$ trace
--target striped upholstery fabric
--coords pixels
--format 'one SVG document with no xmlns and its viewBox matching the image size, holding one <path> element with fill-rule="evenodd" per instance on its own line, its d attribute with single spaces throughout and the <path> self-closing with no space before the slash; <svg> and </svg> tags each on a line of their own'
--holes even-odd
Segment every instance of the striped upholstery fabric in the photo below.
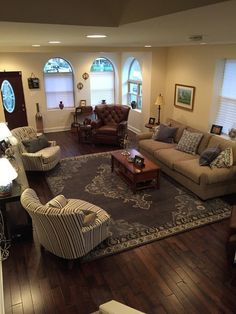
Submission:
<svg viewBox="0 0 236 314">
<path fill-rule="evenodd" d="M 26 171 L 47 171 L 51 169 L 56 166 L 56 165 L 60 160 L 61 152 L 59 146 L 57 146 L 55 141 L 49 141 L 51 146 L 42 149 L 35 153 L 28 153 L 23 145 L 22 140 L 37 138 L 37 134 L 34 128 L 29 126 L 24 126 L 26 127 L 21 127 L 11 130 L 12 134 L 17 138 L 18 142 L 18 148 L 21 155 L 24 167 Z"/>
<path fill-rule="evenodd" d="M 62 208 L 50 207 L 48 201 L 47 205 L 42 205 L 34 190 L 28 188 L 21 194 L 21 203 L 31 217 L 32 219 L 33 226 L 38 236 L 40 244 L 46 249 L 57 256 L 67 259 L 75 259 L 85 255 L 109 236 L 108 228 L 110 220 L 110 216 L 103 209 L 85 201 L 77 199 L 69 199 L 66 205 Z M 83 215 L 81 210 L 89 210 L 96 213 L 96 219 L 91 225 L 84 227 L 83 224 Z"/>
</svg>

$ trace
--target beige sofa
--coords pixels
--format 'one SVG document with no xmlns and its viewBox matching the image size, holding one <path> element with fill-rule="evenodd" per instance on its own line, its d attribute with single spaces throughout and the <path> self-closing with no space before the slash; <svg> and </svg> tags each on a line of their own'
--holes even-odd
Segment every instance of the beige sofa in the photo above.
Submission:
<svg viewBox="0 0 236 314">
<path fill-rule="evenodd" d="M 170 176 L 204 200 L 215 197 L 233 193 L 236 193 L 236 142 L 222 138 L 221 136 L 215 135 L 191 128 L 191 127 L 178 122 L 172 119 L 167 120 L 170 126 L 178 128 L 173 143 L 166 143 L 157 141 L 152 138 L 152 132 L 137 134 L 138 146 L 140 152 L 158 164 L 161 168 L 161 170 Z M 207 147 L 216 147 L 218 144 L 221 150 L 232 146 L 233 154 L 233 166 L 229 168 L 211 168 L 208 166 L 199 166 L 199 159 L 200 155 Z M 196 155 L 192 155 L 175 149 L 175 148 L 181 137 L 184 129 L 194 132 L 199 132 L 204 134 L 199 145 Z"/>
</svg>

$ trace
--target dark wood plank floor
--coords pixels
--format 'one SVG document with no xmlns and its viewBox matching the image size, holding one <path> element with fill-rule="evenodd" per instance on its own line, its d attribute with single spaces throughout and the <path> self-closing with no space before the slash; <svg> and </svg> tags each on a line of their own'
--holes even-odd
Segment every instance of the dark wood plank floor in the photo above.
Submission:
<svg viewBox="0 0 236 314">
<path fill-rule="evenodd" d="M 231 273 L 227 263 L 225 250 L 228 228 L 228 220 L 220 222 L 171 237 L 122 253 L 84 264 L 77 262 L 72 270 L 68 270 L 64 261 L 46 252 L 41 253 L 37 240 L 24 237 L 20 240 L 14 242 L 10 250 L 10 256 L 3 264 L 5 303 L 6 313 L 47 313 L 67 313 L 89 314 L 98 309 L 99 305 L 112 299 L 119 301 L 146 313 L 236 313 L 236 288 L 231 285 Z M 103 151 L 113 150 L 113 147 L 95 146 L 88 144 L 78 144 L 76 135 L 69 132 L 48 134 L 48 138 L 56 139 L 62 149 L 63 157 Z M 31 173 L 28 177 L 30 186 L 36 190 L 42 201 L 48 201 L 51 196 L 42 174 Z"/>
</svg>

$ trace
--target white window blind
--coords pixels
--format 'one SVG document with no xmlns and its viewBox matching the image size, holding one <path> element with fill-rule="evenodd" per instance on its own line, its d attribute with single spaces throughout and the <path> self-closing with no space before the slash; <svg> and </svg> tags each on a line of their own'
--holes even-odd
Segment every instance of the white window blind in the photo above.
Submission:
<svg viewBox="0 0 236 314">
<path fill-rule="evenodd" d="M 221 91 L 219 97 L 219 107 L 216 120 L 216 124 L 223 126 L 223 133 L 228 133 L 231 128 L 236 128 L 236 60 L 226 60 L 224 69 L 224 73 Z"/>
<path fill-rule="evenodd" d="M 90 72 L 90 78 L 91 98 L 91 104 L 94 105 L 100 104 L 103 99 L 106 100 L 107 105 L 108 104 L 114 104 L 114 83 L 115 85 L 114 78 L 114 72 Z"/>
</svg>

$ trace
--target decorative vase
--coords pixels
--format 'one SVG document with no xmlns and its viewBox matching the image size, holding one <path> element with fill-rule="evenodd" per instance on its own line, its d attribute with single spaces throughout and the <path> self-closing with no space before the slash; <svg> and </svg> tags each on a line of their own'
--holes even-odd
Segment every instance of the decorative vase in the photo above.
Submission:
<svg viewBox="0 0 236 314">
<path fill-rule="evenodd" d="M 40 112 L 39 103 L 36 103 L 36 113 L 35 117 L 36 123 L 36 128 L 38 133 L 43 133 L 43 118 L 41 113 Z"/>
<path fill-rule="evenodd" d="M 131 107 L 132 109 L 136 109 L 137 105 L 137 102 L 136 101 L 132 101 L 131 103 Z"/>
<path fill-rule="evenodd" d="M 59 106 L 60 109 L 62 110 L 64 107 L 64 105 L 62 101 L 60 101 Z"/>
</svg>

